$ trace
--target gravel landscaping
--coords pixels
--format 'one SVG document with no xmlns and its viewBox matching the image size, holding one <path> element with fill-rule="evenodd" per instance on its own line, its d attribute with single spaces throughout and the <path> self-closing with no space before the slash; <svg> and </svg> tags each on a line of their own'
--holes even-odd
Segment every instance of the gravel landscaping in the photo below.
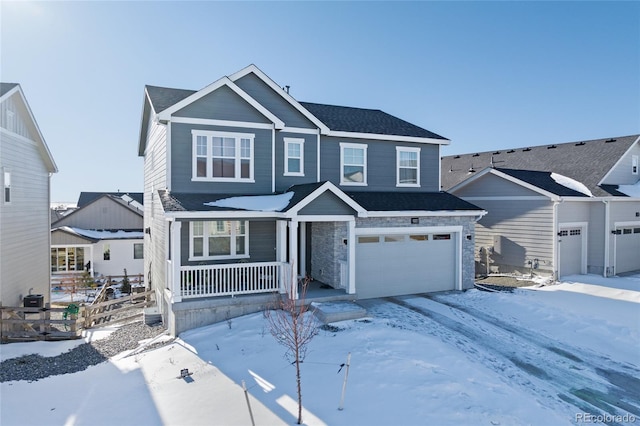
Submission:
<svg viewBox="0 0 640 426">
<path fill-rule="evenodd" d="M 6 360 L 0 363 L 0 382 L 23 380 L 28 381 L 35 381 L 49 376 L 73 373 L 84 370 L 89 367 L 101 363 L 122 352 L 135 349 L 139 346 L 139 341 L 153 338 L 163 333 L 165 329 L 160 325 L 149 326 L 140 321 L 121 326 L 106 338 L 77 346 L 67 352 L 54 357 L 44 357 L 34 354 Z M 152 348 L 166 344 L 169 342 L 164 341 L 148 346 Z"/>
</svg>

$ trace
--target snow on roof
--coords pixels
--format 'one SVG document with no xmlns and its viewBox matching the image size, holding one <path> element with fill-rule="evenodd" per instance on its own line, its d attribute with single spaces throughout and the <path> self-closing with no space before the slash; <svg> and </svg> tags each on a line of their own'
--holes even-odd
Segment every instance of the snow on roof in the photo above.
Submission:
<svg viewBox="0 0 640 426">
<path fill-rule="evenodd" d="M 255 211 L 280 211 L 287 207 L 294 194 L 293 192 L 289 192 L 282 194 L 258 196 L 242 196 L 226 198 L 212 202 L 204 203 L 204 205 L 209 206 L 231 208 Z"/>
<path fill-rule="evenodd" d="M 640 198 L 640 182 L 639 180 L 636 184 L 632 185 L 619 185 L 618 190 L 618 191 L 623 193 L 629 196 L 630 197 L 636 198 Z"/>
<path fill-rule="evenodd" d="M 593 195 L 589 189 L 582 183 L 568 177 L 555 173 L 551 173 L 551 178 L 558 184 L 591 197 L 593 197 Z"/>
<path fill-rule="evenodd" d="M 74 232 L 78 234 L 89 238 L 101 240 L 116 239 L 140 239 L 144 238 L 144 233 L 141 231 L 132 231 L 116 230 L 112 231 L 108 230 L 88 230 L 80 228 L 70 227 L 69 229 Z"/>
</svg>

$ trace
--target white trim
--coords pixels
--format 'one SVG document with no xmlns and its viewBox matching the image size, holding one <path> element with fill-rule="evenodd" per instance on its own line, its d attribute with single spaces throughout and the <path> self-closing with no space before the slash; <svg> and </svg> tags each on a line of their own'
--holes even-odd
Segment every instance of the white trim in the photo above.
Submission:
<svg viewBox="0 0 640 426">
<path fill-rule="evenodd" d="M 383 134 L 378 134 L 342 131 L 329 131 L 326 135 L 341 138 L 351 138 L 360 139 L 379 140 L 401 142 L 411 142 L 427 144 L 449 145 L 450 141 L 446 139 L 438 139 L 419 137 L 404 136 Z"/>
<path fill-rule="evenodd" d="M 382 235 L 405 234 L 428 233 L 462 233 L 464 227 L 460 225 L 455 225 L 453 226 L 438 226 L 416 227 L 383 227 L 373 228 L 369 227 L 365 228 L 355 228 L 355 236 L 368 235 Z"/>
<path fill-rule="evenodd" d="M 637 175 L 639 174 L 640 164 L 640 157 L 637 155 L 633 155 L 631 156 L 632 162 L 632 167 L 631 174 L 633 175 Z"/>
<path fill-rule="evenodd" d="M 284 145 L 284 176 L 304 176 L 304 146 L 305 138 L 299 138 L 283 137 Z M 299 145 L 300 153 L 299 157 L 289 157 L 288 144 L 295 144 Z M 288 170 L 289 164 L 288 159 L 298 159 L 300 162 L 300 170 L 296 172 L 291 172 Z"/>
<path fill-rule="evenodd" d="M 316 134 L 317 134 L 317 141 L 316 146 L 317 144 L 316 151 L 317 149 L 316 156 L 316 170 L 316 179 L 318 182 L 321 181 L 321 162 L 320 158 L 321 153 L 320 151 L 321 139 L 320 130 L 318 130 Z"/>
<path fill-rule="evenodd" d="M 172 190 L 172 169 L 173 169 L 171 161 L 172 161 L 172 140 L 171 135 L 172 131 L 171 127 L 171 123 L 168 123 L 166 129 L 165 133 L 166 145 L 166 163 L 164 167 L 166 172 L 165 177 L 165 185 L 167 190 L 170 191 Z M 151 154 L 155 157 L 157 150 Z M 195 151 L 191 153 L 193 154 Z M 157 143 L 160 144 L 160 142 Z"/>
<path fill-rule="evenodd" d="M 171 121 L 173 113 L 174 113 L 209 94 L 223 86 L 227 86 L 238 95 L 274 124 L 276 128 L 281 129 L 285 126 L 284 122 L 268 110 L 234 83 L 227 77 L 223 77 L 218 80 L 210 84 L 204 88 L 196 92 L 173 105 L 158 114 L 160 120 Z"/>
<path fill-rule="evenodd" d="M 274 125 L 271 130 L 271 185 L 271 189 L 272 193 L 275 193 L 276 183 L 276 131 Z"/>
<path fill-rule="evenodd" d="M 254 145 L 255 134 L 249 133 L 244 133 L 228 132 L 208 130 L 192 129 L 192 173 L 191 182 L 227 182 L 254 183 L 255 152 Z M 213 138 L 233 138 L 235 142 L 234 171 L 234 177 L 214 177 L 210 175 L 212 173 L 213 147 Z M 197 141 L 198 137 L 206 137 L 206 161 L 205 170 L 206 176 L 197 176 Z M 241 146 L 243 138 L 250 140 L 249 174 L 248 178 L 241 178 L 242 150 Z"/>
<path fill-rule="evenodd" d="M 11 169 L 3 166 L 2 171 L 2 193 L 1 195 L 2 203 L 6 205 L 10 205 L 14 197 L 13 185 L 11 181 Z M 6 200 L 7 190 L 8 188 L 9 200 Z"/>
<path fill-rule="evenodd" d="M 327 181 L 298 203 L 286 212 L 285 217 L 292 217 L 297 216 L 297 214 L 301 209 L 305 207 L 323 193 L 328 190 L 339 198 L 358 213 L 358 215 L 362 215 L 366 213 L 366 210 L 329 181 Z"/>
<path fill-rule="evenodd" d="M 421 187 L 421 182 L 420 177 L 421 163 L 420 158 L 421 148 L 398 146 L 396 146 L 396 187 Z M 417 157 L 417 165 L 415 168 L 417 173 L 416 176 L 416 183 L 401 183 L 400 180 L 400 152 L 405 152 L 416 153 Z M 403 168 L 408 169 L 413 169 L 413 167 L 408 167 L 404 166 Z"/>
<path fill-rule="evenodd" d="M 251 64 L 228 77 L 230 81 L 235 81 L 251 73 L 253 73 L 272 89 L 277 94 L 278 94 L 293 106 L 299 112 L 317 126 L 324 133 L 329 132 L 329 128 L 291 96 L 255 65 Z"/>
<path fill-rule="evenodd" d="M 559 201 L 562 197 L 542 189 L 534 185 L 528 183 L 492 168 L 486 168 L 472 177 L 470 177 L 449 189 L 447 192 L 453 193 L 477 180 L 489 173 L 518 185 L 542 195 L 554 201 Z M 573 197 L 578 199 L 581 197 Z"/>
<path fill-rule="evenodd" d="M 355 217 L 350 215 L 297 215 L 296 218 L 299 222 L 355 222 Z"/>
<path fill-rule="evenodd" d="M 456 210 L 454 211 L 368 211 L 364 217 L 374 218 L 377 217 L 411 217 L 409 216 L 418 217 L 437 217 L 476 216 L 480 215 L 483 216 L 487 214 L 487 211 L 481 210 L 477 211 L 461 210 Z"/>
<path fill-rule="evenodd" d="M 21 141 L 19 142 L 27 143 L 35 147 L 38 147 L 38 142 L 35 141 L 17 133 L 13 132 L 10 131 L 2 127 L 0 127 L 0 134 L 4 134 L 12 138 Z"/>
<path fill-rule="evenodd" d="M 274 123 L 262 123 L 238 121 L 211 119 L 194 118 L 186 117 L 173 117 L 169 123 L 173 122 L 181 124 L 192 124 L 203 125 L 218 126 L 233 127 L 255 129 L 266 129 L 270 130 L 274 128 Z"/>
<path fill-rule="evenodd" d="M 285 213 L 275 212 L 249 211 L 237 211 L 232 211 L 173 211 L 165 212 L 164 215 L 166 220 L 184 219 L 211 220 L 225 219 L 229 220 L 259 218 L 272 218 L 279 219 L 286 218 Z"/>
<path fill-rule="evenodd" d="M 626 152 L 622 155 L 620 157 L 616 162 L 603 177 L 598 183 L 598 185 L 602 185 L 606 181 L 609 176 L 620 164 L 623 160 L 626 155 L 633 149 L 636 144 L 640 143 L 640 135 L 629 147 Z"/>
<path fill-rule="evenodd" d="M 368 167 L 367 169 L 368 157 L 368 145 L 361 143 L 354 143 L 340 142 L 340 186 L 367 186 L 367 175 Z M 344 180 L 344 149 L 346 148 L 363 150 L 363 182 L 350 182 Z"/>
<path fill-rule="evenodd" d="M 623 227 L 633 227 L 640 226 L 640 221 L 622 221 L 620 222 L 614 222 L 614 228 Z"/>
</svg>

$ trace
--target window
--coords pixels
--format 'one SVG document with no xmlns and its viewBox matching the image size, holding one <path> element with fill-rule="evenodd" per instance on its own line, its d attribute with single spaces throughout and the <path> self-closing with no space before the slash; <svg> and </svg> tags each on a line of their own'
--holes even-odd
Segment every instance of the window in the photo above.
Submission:
<svg viewBox="0 0 640 426">
<path fill-rule="evenodd" d="M 11 173 L 8 171 L 4 171 L 3 176 L 4 195 L 3 198 L 5 203 L 10 203 L 11 201 Z"/>
<path fill-rule="evenodd" d="M 428 241 L 428 235 L 410 235 L 409 238 L 413 241 Z"/>
<path fill-rule="evenodd" d="M 420 148 L 396 147 L 397 175 L 397 179 L 396 186 L 413 186 L 415 187 L 420 186 Z"/>
<path fill-rule="evenodd" d="M 85 267 L 84 260 L 84 247 L 61 247 L 59 248 L 51 248 L 51 272 L 83 271 Z"/>
<path fill-rule="evenodd" d="M 386 235 L 388 236 L 384 236 L 384 242 L 403 242 L 404 240 L 404 236 L 400 235 Z"/>
<path fill-rule="evenodd" d="M 284 138 L 285 150 L 285 165 L 284 174 L 291 176 L 304 176 L 304 139 Z"/>
<path fill-rule="evenodd" d="M 569 231 L 569 235 L 572 236 L 577 236 L 581 235 L 581 230 L 579 229 L 573 229 Z"/>
<path fill-rule="evenodd" d="M 341 155 L 340 161 L 341 163 L 341 172 L 340 183 L 343 185 L 367 185 L 367 145 L 363 144 L 340 143 Z"/>
<path fill-rule="evenodd" d="M 632 158 L 632 174 L 634 175 L 638 175 L 639 171 L 639 156 L 637 155 L 633 155 Z"/>
<path fill-rule="evenodd" d="M 358 238 L 358 243 L 362 243 L 360 244 L 367 243 L 378 243 L 379 241 L 379 236 L 361 236 L 359 237 Z"/>
<path fill-rule="evenodd" d="M 450 240 L 451 238 L 451 234 L 437 234 L 433 235 L 433 240 Z"/>
<path fill-rule="evenodd" d="M 143 243 L 134 243 L 133 248 L 134 249 L 133 256 L 134 259 L 143 259 L 144 255 L 144 247 Z"/>
<path fill-rule="evenodd" d="M 244 258 L 248 256 L 248 225 L 247 221 L 202 221 L 190 222 L 190 258 L 196 259 Z"/>
<path fill-rule="evenodd" d="M 103 260 L 107 261 L 110 260 L 110 245 L 108 244 L 104 244 L 103 249 Z"/>
<path fill-rule="evenodd" d="M 253 148 L 255 134 L 248 134 L 204 131 L 192 130 L 193 140 L 193 168 L 192 179 L 203 181 L 253 181 L 254 174 L 253 170 L 254 156 Z"/>
<path fill-rule="evenodd" d="M 630 228 L 626 228 L 624 229 L 623 230 L 623 235 L 633 234 L 632 233 L 632 229 Z"/>
</svg>

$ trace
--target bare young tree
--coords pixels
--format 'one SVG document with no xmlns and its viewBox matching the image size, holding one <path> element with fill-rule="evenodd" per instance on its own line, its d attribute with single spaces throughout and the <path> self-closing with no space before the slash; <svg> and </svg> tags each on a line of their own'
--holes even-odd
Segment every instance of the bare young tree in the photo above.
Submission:
<svg viewBox="0 0 640 426">
<path fill-rule="evenodd" d="M 265 310 L 265 316 L 269 325 L 270 332 L 279 344 L 283 345 L 287 349 L 285 356 L 295 364 L 298 405 L 298 416 L 297 423 L 302 425 L 302 400 L 300 364 L 304 361 L 309 343 L 318 332 L 318 322 L 306 302 L 306 293 L 309 282 L 307 278 L 302 281 L 298 299 L 295 298 L 298 283 L 295 274 L 294 268 L 292 266 L 292 274 L 285 282 L 286 293 L 278 297 L 273 308 Z"/>
</svg>

